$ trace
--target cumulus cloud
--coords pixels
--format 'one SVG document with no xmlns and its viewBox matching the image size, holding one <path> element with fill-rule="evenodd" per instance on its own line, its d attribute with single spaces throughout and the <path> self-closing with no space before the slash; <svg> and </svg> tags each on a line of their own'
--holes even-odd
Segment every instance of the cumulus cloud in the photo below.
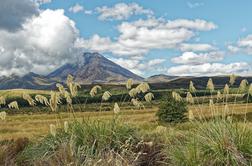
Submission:
<svg viewBox="0 0 252 166">
<path fill-rule="evenodd" d="M 252 36 L 251 34 L 247 36 L 238 40 L 236 44 L 230 45 L 227 46 L 227 48 L 230 52 L 235 53 L 240 52 L 250 55 L 252 55 Z"/>
<path fill-rule="evenodd" d="M 219 63 L 206 63 L 198 65 L 185 65 L 175 66 L 168 69 L 168 74 L 174 75 L 187 76 L 200 76 L 204 75 L 207 76 L 226 75 L 230 75 L 230 73 L 234 73 L 242 75 L 246 75 L 250 73 L 248 72 L 251 71 L 249 64 L 244 62 L 238 62 L 236 63 L 225 64 Z"/>
<path fill-rule="evenodd" d="M 100 15 L 99 18 L 101 20 L 121 20 L 128 19 L 130 16 L 135 15 L 153 15 L 153 13 L 151 10 L 147 9 L 145 9 L 141 6 L 136 3 L 132 3 L 128 4 L 124 3 L 120 3 L 116 4 L 112 7 L 103 6 L 101 7 L 97 7 L 96 10 Z"/>
<path fill-rule="evenodd" d="M 201 51 L 210 51 L 215 50 L 217 49 L 213 46 L 209 44 L 194 44 L 184 43 L 180 45 L 180 50 L 183 51 L 196 51 L 194 52 Z"/>
<path fill-rule="evenodd" d="M 187 41 L 197 34 L 195 32 L 201 31 L 205 31 L 214 29 L 218 26 L 210 22 L 203 20 L 183 20 L 181 19 L 177 20 L 169 21 L 162 19 L 150 18 L 145 20 L 140 19 L 140 20 L 132 22 L 124 22 L 120 24 L 117 28 L 119 33 L 119 37 L 114 41 L 107 37 L 102 37 L 96 34 L 92 38 L 88 39 L 82 39 L 77 42 L 77 46 L 91 51 L 110 52 L 115 55 L 124 56 L 142 56 L 149 52 L 152 49 L 164 49 L 179 48 L 181 44 Z M 188 47 L 187 45 L 183 47 Z"/>
<path fill-rule="evenodd" d="M 5 30 L 0 30 L 0 51 L 0 55 L 1 59 L 0 64 L 0 75 L 7 75 L 13 73 L 19 74 L 23 74 L 31 71 L 36 72 L 41 74 L 45 74 L 65 63 L 73 60 L 75 55 L 77 55 L 77 51 L 74 47 L 74 42 L 78 36 L 78 32 L 75 26 L 74 22 L 64 15 L 64 10 L 54 10 L 46 9 L 48 10 L 40 11 L 38 16 L 32 17 L 24 23 L 22 25 L 23 28 L 19 30 L 14 32 L 10 32 Z"/>
<path fill-rule="evenodd" d="M 141 58 L 128 59 L 120 58 L 111 58 L 112 61 L 129 70 L 136 74 L 141 75 L 142 75 L 147 71 L 151 71 L 151 70 L 159 68 L 159 65 L 166 61 L 165 59 L 161 59 L 157 58 L 158 59 L 152 59 L 147 62 L 143 62 Z"/>
<path fill-rule="evenodd" d="M 0 10 L 0 30 L 2 29 L 10 31 L 15 31 L 22 28 L 23 23 L 24 23 L 31 17 L 35 15 L 38 15 L 39 11 L 38 6 L 30 0 L 21 0 L 23 1 L 17 0 L 3 0 L 1 1 Z"/>
<path fill-rule="evenodd" d="M 223 60 L 224 56 L 224 53 L 220 52 L 213 52 L 201 53 L 197 54 L 193 52 L 184 52 L 181 56 L 172 58 L 171 61 L 174 63 L 179 64 L 183 64 L 192 65 L 208 63 L 213 62 L 217 62 Z"/>
<path fill-rule="evenodd" d="M 78 4 L 76 4 L 68 9 L 70 10 L 68 11 L 75 13 L 76 13 L 80 12 L 84 10 L 84 7 L 77 3 Z"/>
</svg>

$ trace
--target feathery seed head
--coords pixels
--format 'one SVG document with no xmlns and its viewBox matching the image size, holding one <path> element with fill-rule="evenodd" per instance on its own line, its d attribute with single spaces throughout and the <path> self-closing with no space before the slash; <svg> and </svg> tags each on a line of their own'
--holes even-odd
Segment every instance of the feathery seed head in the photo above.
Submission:
<svg viewBox="0 0 252 166">
<path fill-rule="evenodd" d="M 135 97 L 137 95 L 138 91 L 136 88 L 132 88 L 129 92 L 130 97 Z"/>
<path fill-rule="evenodd" d="M 150 103 L 154 98 L 154 97 L 153 93 L 150 92 L 148 93 L 144 96 L 145 100 L 146 101 Z"/>
<path fill-rule="evenodd" d="M 11 109 L 15 109 L 19 110 L 19 107 L 17 101 L 14 101 L 10 103 L 9 102 L 8 107 Z"/>
<path fill-rule="evenodd" d="M 114 105 L 114 109 L 113 110 L 115 114 L 118 114 L 120 112 L 120 108 L 118 104 L 116 102 Z"/>
<path fill-rule="evenodd" d="M 104 101 L 108 101 L 112 95 L 109 91 L 105 91 L 102 97 L 103 102 Z"/>
<path fill-rule="evenodd" d="M 234 85 L 234 84 L 236 80 L 236 76 L 233 74 L 229 76 L 231 77 L 230 78 L 229 82 L 231 86 Z"/>
<path fill-rule="evenodd" d="M 100 87 L 102 86 L 96 85 L 91 89 L 90 94 L 91 97 L 95 97 L 97 95 L 98 91 L 99 90 L 103 89 Z"/>
<path fill-rule="evenodd" d="M 251 83 L 248 90 L 248 94 L 252 96 L 252 83 Z"/>
<path fill-rule="evenodd" d="M 69 85 L 73 83 L 74 77 L 73 76 L 69 74 L 67 77 L 67 81 L 66 81 L 68 88 L 69 86 Z"/>
<path fill-rule="evenodd" d="M 128 79 L 126 83 L 126 87 L 128 90 L 131 89 L 133 84 L 133 80 L 132 79 Z"/>
<path fill-rule="evenodd" d="M 150 90 L 149 84 L 145 82 L 144 82 L 140 84 L 136 87 L 138 93 L 142 93 L 140 92 L 145 93 Z"/>
<path fill-rule="evenodd" d="M 212 79 L 213 78 L 209 78 L 208 82 L 207 83 L 207 88 L 206 89 L 212 92 L 213 90 L 214 92 L 214 85 Z"/>
<path fill-rule="evenodd" d="M 182 98 L 179 93 L 175 92 L 176 91 L 172 91 L 172 96 L 174 100 L 179 102 L 182 101 Z"/>
<path fill-rule="evenodd" d="M 36 101 L 47 106 L 49 106 L 49 102 L 47 98 L 44 96 L 40 95 L 36 95 L 35 98 Z"/>
<path fill-rule="evenodd" d="M 49 101 L 49 105 L 51 109 L 53 112 L 57 111 L 58 105 L 59 104 L 61 104 L 61 100 L 60 95 L 58 92 L 55 92 L 51 91 L 51 97 Z"/>
<path fill-rule="evenodd" d="M 64 95 L 65 91 L 65 89 L 63 85 L 59 83 L 57 83 L 56 86 L 61 94 Z"/>
<path fill-rule="evenodd" d="M 78 88 L 81 88 L 80 84 L 74 82 L 70 84 L 69 87 L 70 93 L 72 97 L 76 97 L 78 93 Z"/>
<path fill-rule="evenodd" d="M 145 102 L 146 100 L 149 104 L 154 98 L 154 97 L 153 93 L 150 92 L 148 93 L 144 96 Z"/>
<path fill-rule="evenodd" d="M 191 122 L 192 121 L 195 119 L 194 116 L 193 112 L 194 111 L 190 110 L 188 112 L 188 118 Z"/>
<path fill-rule="evenodd" d="M 224 111 L 224 112 L 228 113 L 226 112 L 229 112 L 229 108 L 227 104 L 225 104 Z"/>
<path fill-rule="evenodd" d="M 4 111 L 2 112 L 0 112 L 0 118 L 1 120 L 5 120 L 6 118 L 7 113 Z"/>
<path fill-rule="evenodd" d="M 54 124 L 50 124 L 50 134 L 55 137 L 56 135 L 56 126 Z"/>
<path fill-rule="evenodd" d="M 0 96 L 0 105 L 5 105 L 6 104 L 6 100 L 4 96 Z"/>
<path fill-rule="evenodd" d="M 134 106 L 138 108 L 141 108 L 142 104 L 138 99 L 134 99 L 134 97 L 131 101 Z"/>
<path fill-rule="evenodd" d="M 222 95 L 220 91 L 218 89 L 217 94 L 217 100 L 221 100 L 222 99 Z"/>
<path fill-rule="evenodd" d="M 228 84 L 225 84 L 225 85 L 224 89 L 223 94 L 228 95 L 229 93 L 229 88 Z"/>
<path fill-rule="evenodd" d="M 35 106 L 36 105 L 35 102 L 29 94 L 23 93 L 23 99 L 27 101 L 28 102 L 30 106 Z"/>
<path fill-rule="evenodd" d="M 209 103 L 210 108 L 213 108 L 214 104 L 213 100 L 211 99 L 210 98 Z"/>
<path fill-rule="evenodd" d="M 69 128 L 69 126 L 68 121 L 64 121 L 64 129 L 65 133 L 67 133 Z"/>
<path fill-rule="evenodd" d="M 191 93 L 189 92 L 187 92 L 186 101 L 191 104 L 194 104 L 194 99 Z"/>
<path fill-rule="evenodd" d="M 239 90 L 241 93 L 245 93 L 247 88 L 248 82 L 246 79 L 243 79 L 240 84 L 239 89 Z"/>
<path fill-rule="evenodd" d="M 69 92 L 65 91 L 64 96 L 64 97 L 66 100 L 67 104 L 71 105 L 72 104 L 72 100 L 71 96 Z"/>
<path fill-rule="evenodd" d="M 192 81 L 190 81 L 189 88 L 189 92 L 194 93 L 196 91 L 196 87 L 195 89 L 194 85 Z"/>
</svg>

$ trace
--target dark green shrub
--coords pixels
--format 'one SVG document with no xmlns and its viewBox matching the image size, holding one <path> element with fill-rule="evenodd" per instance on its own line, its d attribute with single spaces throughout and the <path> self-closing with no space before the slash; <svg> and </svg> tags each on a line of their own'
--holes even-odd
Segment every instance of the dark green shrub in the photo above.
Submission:
<svg viewBox="0 0 252 166">
<path fill-rule="evenodd" d="M 186 114 L 187 110 L 187 106 L 185 102 L 183 101 L 177 101 L 171 97 L 171 95 L 166 96 L 168 97 L 163 98 L 159 107 L 159 109 L 156 115 L 158 116 L 160 122 L 178 123 L 186 121 L 187 117 Z"/>
</svg>

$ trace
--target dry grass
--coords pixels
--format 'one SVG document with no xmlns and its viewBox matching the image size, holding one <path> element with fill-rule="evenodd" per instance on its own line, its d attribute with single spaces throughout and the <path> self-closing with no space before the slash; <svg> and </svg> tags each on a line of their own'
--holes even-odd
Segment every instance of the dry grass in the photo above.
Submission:
<svg viewBox="0 0 252 166">
<path fill-rule="evenodd" d="M 0 96 L 4 96 L 5 98 L 12 97 L 22 97 L 23 93 L 30 94 L 28 95 L 40 94 L 44 94 L 49 95 L 50 93 L 50 91 L 44 90 L 39 90 L 23 89 L 13 89 L 9 90 L 0 90 Z"/>
<path fill-rule="evenodd" d="M 11 139 L 16 139 L 22 137 L 26 137 L 32 139 L 37 139 L 41 136 L 46 135 L 49 131 L 49 124 L 56 124 L 56 120 L 59 119 L 59 115 L 60 115 L 62 121 L 71 120 L 73 115 L 68 113 L 61 113 L 59 114 L 42 114 L 26 115 L 28 114 L 20 115 L 11 115 L 7 116 L 5 121 L 0 121 L 0 140 Z M 151 108 L 153 109 L 139 110 L 122 110 L 120 117 L 122 121 L 139 127 L 144 126 L 145 128 L 152 127 L 158 125 L 157 121 L 155 114 L 158 108 Z M 111 119 L 114 115 L 113 111 L 109 111 L 107 112 L 76 112 L 75 115 L 78 120 L 83 120 L 81 119 L 89 120 L 93 120 L 97 119 L 104 120 Z M 208 117 L 212 115 L 208 105 L 204 105 L 200 107 L 194 106 L 190 106 L 189 109 L 191 109 L 196 117 L 200 115 L 199 113 L 201 109 L 204 116 Z M 237 105 L 229 105 L 229 109 L 234 107 L 234 114 L 244 114 L 246 110 L 246 104 L 241 104 Z M 252 104 L 249 104 L 247 108 L 248 112 L 252 112 Z M 220 110 L 224 107 L 221 105 L 216 106 L 216 110 Z"/>
<path fill-rule="evenodd" d="M 73 114 L 65 113 L 58 114 L 47 114 L 25 115 L 13 115 L 7 116 L 5 121 L 0 121 L 0 140 L 11 139 L 16 139 L 22 137 L 26 137 L 32 139 L 36 139 L 41 136 L 43 136 L 49 132 L 49 124 L 56 124 L 56 120 L 59 119 L 59 115 L 60 115 L 62 121 L 73 120 L 72 115 Z M 123 122 L 125 122 L 139 125 L 143 125 L 157 122 L 156 121 L 155 113 L 157 108 L 141 110 L 133 111 L 135 110 L 130 110 L 124 111 L 123 109 L 120 117 Z M 107 112 L 79 112 L 75 113 L 75 117 L 79 120 L 85 119 L 86 120 L 93 120 L 97 119 L 102 120 L 111 119 L 115 114 L 111 111 Z"/>
</svg>

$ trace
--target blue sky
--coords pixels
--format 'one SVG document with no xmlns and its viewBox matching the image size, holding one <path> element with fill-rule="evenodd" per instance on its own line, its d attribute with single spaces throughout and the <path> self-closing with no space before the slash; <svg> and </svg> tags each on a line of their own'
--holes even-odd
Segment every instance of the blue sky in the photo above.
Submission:
<svg viewBox="0 0 252 166">
<path fill-rule="evenodd" d="M 201 0 L 125 0 L 123 1 L 113 0 L 34 0 L 32 2 L 36 4 L 37 15 L 29 18 L 32 21 L 27 21 L 22 23 L 24 27 L 34 26 L 34 22 L 46 28 L 40 29 L 43 33 L 39 36 L 39 40 L 44 41 L 49 41 L 50 45 L 38 44 L 30 43 L 35 45 L 37 50 L 42 49 L 53 50 L 49 52 L 41 51 L 40 55 L 43 54 L 45 60 L 44 65 L 48 67 L 44 69 L 41 64 L 36 64 L 36 52 L 31 53 L 31 49 L 23 48 L 17 50 L 25 50 L 21 54 L 32 56 L 35 60 L 31 60 L 30 68 L 22 67 L 22 70 L 18 70 L 16 66 L 23 66 L 15 64 L 8 66 L 13 72 L 20 71 L 25 72 L 31 70 L 44 74 L 64 63 L 72 61 L 80 52 L 87 51 L 92 51 L 99 52 L 111 60 L 140 75 L 146 77 L 156 74 L 179 75 L 227 75 L 233 73 L 241 75 L 252 75 L 252 23 L 251 19 L 252 15 L 251 11 L 252 1 L 248 0 L 239 1 L 233 0 Z M 48 33 L 52 36 L 63 35 L 68 34 L 60 39 L 65 45 L 58 45 L 54 43 L 59 41 L 53 38 L 47 39 Z M 1 47 L 5 50 L 10 47 L 6 43 Z M 48 22 L 44 21 L 46 17 L 55 18 Z M 53 64 L 49 63 L 61 59 L 61 61 Z M 26 33 L 31 34 L 30 30 L 35 28 L 29 28 Z M 7 32 L 17 34 L 18 30 Z M 69 47 L 68 51 L 61 49 Z M 55 54 L 61 53 L 63 55 L 57 56 Z M 18 47 L 14 45 L 11 49 Z"/>
</svg>

